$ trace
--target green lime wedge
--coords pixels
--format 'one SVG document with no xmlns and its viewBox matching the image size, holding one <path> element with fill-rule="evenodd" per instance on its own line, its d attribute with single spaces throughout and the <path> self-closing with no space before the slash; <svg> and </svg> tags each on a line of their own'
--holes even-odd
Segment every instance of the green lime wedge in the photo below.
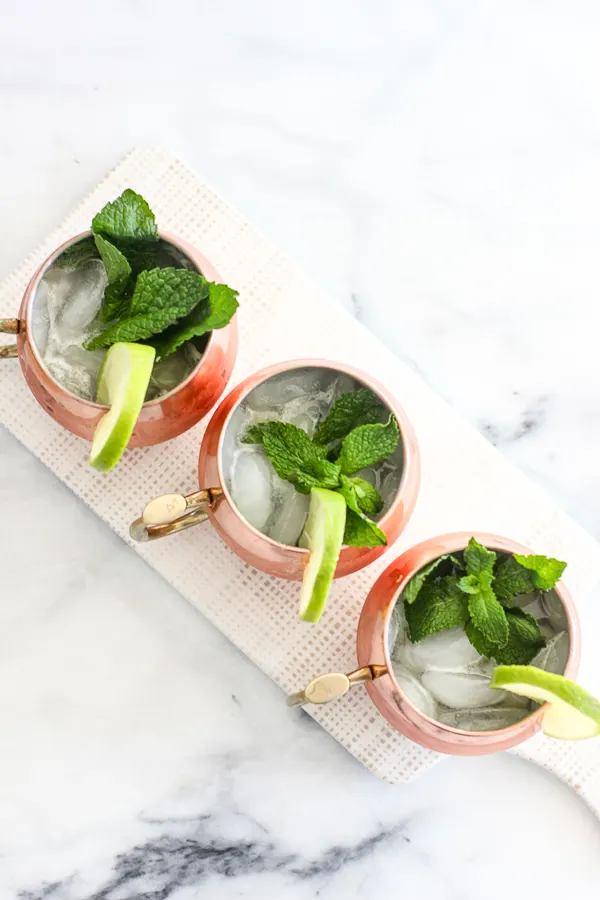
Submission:
<svg viewBox="0 0 600 900">
<path fill-rule="evenodd" d="M 518 666 L 499 666 L 494 669 L 491 680 L 491 687 L 510 691 L 538 702 L 551 704 L 543 716 L 542 726 L 544 733 L 555 738 L 569 740 L 582 740 L 600 735 L 600 702 L 578 685 L 561 675 L 553 674 L 531 666 Z"/>
<path fill-rule="evenodd" d="M 308 516 L 299 544 L 311 552 L 304 573 L 300 600 L 299 615 L 300 619 L 314 623 L 318 621 L 324 609 L 342 545 L 346 518 L 346 502 L 341 494 L 321 488 L 312 488 Z"/>
<path fill-rule="evenodd" d="M 99 471 L 108 472 L 116 465 L 129 441 L 144 401 L 154 362 L 155 351 L 153 347 L 132 343 L 116 343 L 107 351 L 99 374 L 96 398 L 97 402 L 109 405 L 110 409 L 99 421 L 94 434 L 90 456 L 90 463 Z"/>
</svg>

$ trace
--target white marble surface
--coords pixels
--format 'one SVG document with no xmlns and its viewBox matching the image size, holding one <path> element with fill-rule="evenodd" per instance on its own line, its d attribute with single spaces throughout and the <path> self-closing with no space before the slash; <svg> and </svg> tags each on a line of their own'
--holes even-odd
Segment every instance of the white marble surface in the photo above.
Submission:
<svg viewBox="0 0 600 900">
<path fill-rule="evenodd" d="M 173 148 L 330 289 L 332 293 L 594 534 L 600 538 L 598 363 L 600 199 L 600 8 L 594 3 L 447 1 L 286 3 L 106 2 L 5 5 L 0 15 L 0 269 L 6 274 L 130 147 L 148 140 Z M 131 898 L 361 898 L 374 895 L 444 900 L 598 897 L 600 826 L 580 800 L 549 776 L 509 756 L 449 761 L 410 787 L 389 788 L 365 771 L 303 714 L 286 710 L 280 692 L 5 432 L 0 432 L 0 554 L 3 572 L 0 619 L 0 897 L 40 900 L 127 900 Z M 583 618 L 589 634 L 600 625 L 596 595 Z M 596 665 L 589 641 L 582 676 Z"/>
</svg>

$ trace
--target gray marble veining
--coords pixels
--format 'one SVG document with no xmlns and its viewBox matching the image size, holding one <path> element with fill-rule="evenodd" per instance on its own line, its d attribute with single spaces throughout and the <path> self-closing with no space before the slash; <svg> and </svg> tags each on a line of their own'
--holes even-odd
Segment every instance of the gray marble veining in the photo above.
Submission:
<svg viewBox="0 0 600 900">
<path fill-rule="evenodd" d="M 145 141 L 165 143 L 199 171 L 512 460 L 600 538 L 599 289 L 600 9 L 593 3 L 432 0 L 282 3 L 120 2 L 88 6 L 61 0 L 55 4 L 13 5 L 2 11 L 0 33 L 0 265 L 7 273 L 128 149 Z M 27 900 L 187 900 L 198 897 L 350 900 L 375 896 L 468 900 L 595 898 L 600 874 L 598 824 L 574 795 L 545 774 L 511 757 L 449 761 L 407 788 L 392 788 L 371 777 L 303 713 L 286 709 L 280 692 L 5 432 L 0 432 L 0 550 L 3 572 L 0 626 L 0 898 Z M 590 603 L 583 622 L 590 633 L 600 625 L 599 604 Z M 588 650 L 581 680 L 596 662 Z"/>
</svg>

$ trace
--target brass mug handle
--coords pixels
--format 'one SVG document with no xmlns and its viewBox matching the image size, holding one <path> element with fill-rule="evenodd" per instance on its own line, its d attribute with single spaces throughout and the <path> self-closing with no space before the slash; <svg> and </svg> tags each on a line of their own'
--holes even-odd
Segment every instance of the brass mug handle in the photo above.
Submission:
<svg viewBox="0 0 600 900">
<path fill-rule="evenodd" d="M 168 494 L 155 498 L 146 505 L 141 516 L 130 525 L 130 536 L 139 543 L 157 539 L 183 530 L 205 521 L 208 517 L 208 509 L 224 492 L 219 488 L 211 488 L 198 491 L 186 496 L 179 494 Z"/>
<path fill-rule="evenodd" d="M 385 665 L 369 665 L 347 674 L 330 672 L 317 677 L 307 684 L 304 689 L 288 696 L 287 700 L 288 706 L 300 706 L 308 704 L 323 704 L 339 698 L 345 695 L 352 686 L 368 682 L 387 674 L 388 670 Z"/>
<path fill-rule="evenodd" d="M 16 319 L 0 319 L 0 333 L 9 334 L 18 334 L 20 330 L 20 320 L 15 318 Z M 13 345 L 8 345 L 0 346 L 0 359 L 16 358 L 18 355 L 18 350 L 17 343 Z"/>
</svg>

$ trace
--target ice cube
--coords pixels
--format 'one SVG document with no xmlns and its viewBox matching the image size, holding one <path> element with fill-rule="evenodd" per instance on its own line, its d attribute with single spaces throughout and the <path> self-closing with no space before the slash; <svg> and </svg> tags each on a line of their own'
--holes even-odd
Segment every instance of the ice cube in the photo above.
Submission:
<svg viewBox="0 0 600 900">
<path fill-rule="evenodd" d="M 404 603 L 400 601 L 395 604 L 390 620 L 387 639 L 390 655 L 393 655 L 395 646 L 397 642 L 404 643 L 407 639 L 406 633 L 407 625 L 404 607 Z"/>
<path fill-rule="evenodd" d="M 362 387 L 350 375 L 340 373 L 335 378 L 331 385 L 332 391 L 332 402 L 334 401 L 343 394 L 353 392 Z"/>
<path fill-rule="evenodd" d="M 397 660 L 415 674 L 420 674 L 430 669 L 441 669 L 451 671 L 464 671 L 473 664 L 483 659 L 467 637 L 462 626 L 453 629 L 444 631 L 431 635 L 416 643 L 411 643 L 408 639 L 403 643 L 397 645 L 393 655 Z"/>
<path fill-rule="evenodd" d="M 468 731 L 478 731 L 482 732 L 505 728 L 521 720 L 529 713 L 526 709 L 500 705 L 469 709 L 441 710 L 438 715 L 438 721 L 451 727 Z"/>
<path fill-rule="evenodd" d="M 88 335 L 90 325 L 93 321 L 101 305 L 107 281 L 106 270 L 101 260 L 91 260 L 85 264 L 74 269 L 52 268 L 45 277 L 51 290 L 49 299 L 51 334 L 57 345 L 75 341 L 81 344 Z"/>
<path fill-rule="evenodd" d="M 276 411 L 292 400 L 304 397 L 310 393 L 324 390 L 331 383 L 333 374 L 328 369 L 316 368 L 299 369 L 281 373 L 260 384 L 248 395 L 247 403 L 250 408 L 257 411 L 266 410 Z M 280 414 L 277 418 L 281 418 Z"/>
<path fill-rule="evenodd" d="M 152 372 L 146 395 L 146 400 L 155 399 L 171 391 L 189 376 L 197 364 L 195 357 L 187 352 L 186 345 L 163 359 L 155 363 Z"/>
<path fill-rule="evenodd" d="M 568 618 L 564 607 L 556 592 L 553 590 L 543 594 L 541 600 L 541 604 L 545 613 L 549 620 L 555 632 L 568 631 Z"/>
<path fill-rule="evenodd" d="M 555 674 L 562 674 L 565 669 L 568 657 L 570 646 L 569 635 L 565 630 L 557 634 L 548 641 L 545 647 L 541 649 L 531 662 L 530 665 Z"/>
<path fill-rule="evenodd" d="M 506 696 L 506 692 L 489 688 L 490 680 L 488 676 L 475 672 L 461 672 L 432 669 L 421 675 L 421 683 L 433 696 L 440 703 L 453 709 L 472 709 L 496 705 L 504 700 Z"/>
<path fill-rule="evenodd" d="M 305 525 L 310 499 L 309 495 L 299 493 L 291 483 L 280 478 L 274 471 L 272 475 L 273 510 L 268 522 L 267 532 L 269 536 L 280 543 L 295 547 Z"/>
<path fill-rule="evenodd" d="M 234 502 L 242 516 L 252 525 L 259 530 L 264 529 L 272 510 L 271 465 L 261 450 L 250 448 L 238 451 L 234 458 L 231 473 L 231 491 Z"/>
<path fill-rule="evenodd" d="M 437 714 L 437 706 L 434 699 L 429 692 L 408 669 L 398 664 L 393 664 L 393 672 L 398 685 L 402 692 L 415 707 L 426 715 L 432 718 L 436 718 Z"/>
</svg>

